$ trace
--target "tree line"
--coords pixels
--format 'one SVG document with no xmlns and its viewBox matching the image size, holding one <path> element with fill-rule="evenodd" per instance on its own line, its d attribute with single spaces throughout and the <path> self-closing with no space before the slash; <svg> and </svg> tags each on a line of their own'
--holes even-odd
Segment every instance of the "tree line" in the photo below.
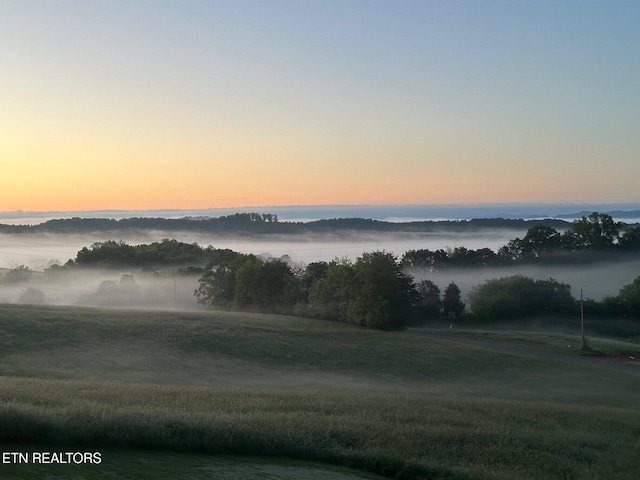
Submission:
<svg viewBox="0 0 640 480">
<path fill-rule="evenodd" d="M 640 226 L 630 226 L 622 222 L 615 222 L 610 215 L 594 212 L 571 223 L 567 229 L 561 232 L 548 225 L 536 225 L 528 229 L 523 239 L 518 237 L 510 241 L 496 252 L 488 248 L 474 250 L 461 247 L 446 250 L 442 249 L 437 250 L 421 249 L 407 251 L 402 257 L 401 262 L 404 268 L 412 268 L 436 271 L 450 268 L 499 266 L 530 263 L 584 263 L 625 254 L 640 252 Z"/>
<path fill-rule="evenodd" d="M 207 264 L 195 294 L 200 303 L 215 308 L 291 314 L 348 323 L 370 328 L 388 330 L 422 325 L 433 322 L 463 322 L 475 325 L 534 318 L 557 322 L 563 319 L 576 319 L 579 314 L 579 301 L 574 298 L 569 285 L 554 279 L 537 280 L 519 274 L 485 281 L 473 287 L 467 298 L 469 305 L 462 302 L 460 288 L 451 281 L 442 293 L 436 284 L 427 279 L 415 282 L 413 277 L 404 271 L 401 263 L 390 253 L 379 251 L 361 254 L 354 262 L 347 259 L 337 259 L 330 262 L 314 262 L 304 267 L 293 267 L 280 259 L 265 259 L 249 254 L 231 253 L 220 262 Z M 621 288 L 619 294 L 600 301 L 588 300 L 584 303 L 591 317 L 640 320 L 640 275 L 634 282 Z"/>
<path fill-rule="evenodd" d="M 403 328 L 411 324 L 418 324 L 430 319 L 439 318 L 443 315 L 460 318 L 464 310 L 459 288 L 453 282 L 447 287 L 441 300 L 439 288 L 432 282 L 425 280 L 416 284 L 411 276 L 404 272 L 395 255 L 382 251 L 361 254 L 355 261 L 344 259 L 337 259 L 330 262 L 313 262 L 304 267 L 294 267 L 280 259 L 264 259 L 251 254 L 235 253 L 219 261 L 208 263 L 195 294 L 199 302 L 211 307 L 293 314 L 349 323 L 366 327 L 386 330 Z"/>
<path fill-rule="evenodd" d="M 468 306 L 462 301 L 459 287 L 451 281 L 442 293 L 436 284 L 427 279 L 415 282 L 412 276 L 406 273 L 395 256 L 384 251 L 364 253 L 353 262 L 347 259 L 337 259 L 330 262 L 314 262 L 304 267 L 293 267 L 280 259 L 268 259 L 229 251 L 225 259 L 208 264 L 195 293 L 199 302 L 213 308 L 232 309 L 292 314 L 348 323 L 371 328 L 389 330 L 441 321 L 483 324 L 532 318 L 557 320 L 578 317 L 579 303 L 573 296 L 569 285 L 553 279 L 537 280 L 521 275 L 514 275 L 485 281 L 473 287 L 467 298 Z M 640 319 L 640 276 L 632 284 L 622 287 L 618 295 L 600 301 L 588 300 L 586 304 L 590 315 L 605 318 Z"/>
<path fill-rule="evenodd" d="M 0 233 L 66 233 L 131 231 L 146 230 L 204 232 L 221 234 L 248 235 L 276 234 L 297 235 L 347 232 L 420 233 L 446 230 L 460 232 L 499 228 L 519 230 L 537 225 L 544 225 L 563 229 L 568 225 L 568 221 L 553 219 L 532 220 L 496 218 L 461 220 L 393 222 L 361 218 L 339 218 L 315 220 L 307 222 L 293 221 L 280 221 L 276 214 L 251 212 L 215 217 L 152 218 L 140 217 L 125 218 L 117 220 L 112 218 L 86 218 L 76 217 L 65 219 L 54 219 L 35 225 L 18 225 L 0 224 Z"/>
</svg>

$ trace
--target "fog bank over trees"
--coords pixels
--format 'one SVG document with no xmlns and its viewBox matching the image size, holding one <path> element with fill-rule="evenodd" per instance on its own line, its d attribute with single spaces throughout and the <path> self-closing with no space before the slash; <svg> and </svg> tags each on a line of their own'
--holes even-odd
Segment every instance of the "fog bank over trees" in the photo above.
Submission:
<svg viewBox="0 0 640 480">
<path fill-rule="evenodd" d="M 131 244 L 123 240 L 106 240 L 83 246 L 67 262 L 50 262 L 40 273 L 23 264 L 0 271 L 0 299 L 9 302 L 36 303 L 67 303 L 87 305 L 156 308 L 196 308 L 209 307 L 297 314 L 347 322 L 374 328 L 393 329 L 422 323 L 428 318 L 441 320 L 471 318 L 473 304 L 478 305 L 477 287 L 492 279 L 519 278 L 527 281 L 497 283 L 505 292 L 516 284 L 520 291 L 537 289 L 551 285 L 557 290 L 584 289 L 588 299 L 597 303 L 617 296 L 621 288 L 632 285 L 640 272 L 640 227 L 616 222 L 608 215 L 595 212 L 570 223 L 562 231 L 544 223 L 534 223 L 526 231 L 496 248 L 480 247 L 413 248 L 400 254 L 381 248 L 362 249 L 355 257 L 339 257 L 340 249 L 330 250 L 333 260 L 299 261 L 287 253 L 276 255 L 250 253 L 167 238 L 149 243 Z M 376 230 L 380 222 L 346 219 L 333 221 L 334 225 L 345 224 L 356 231 L 364 225 L 365 233 L 385 245 L 386 237 Z M 226 222 L 278 224 L 276 217 L 257 214 L 234 216 Z M 472 229 L 458 238 L 487 231 L 486 225 L 505 225 L 503 218 L 478 223 L 464 222 L 458 228 Z M 548 306 L 546 313 L 561 314 L 560 310 Z M 608 302 L 609 307 L 623 311 L 619 303 Z M 8 235 L 8 238 L 25 238 L 26 233 Z M 344 235 L 344 229 L 327 233 Z M 405 232 L 407 236 L 421 235 L 414 232 Z M 251 240 L 269 235 L 252 235 Z"/>
</svg>

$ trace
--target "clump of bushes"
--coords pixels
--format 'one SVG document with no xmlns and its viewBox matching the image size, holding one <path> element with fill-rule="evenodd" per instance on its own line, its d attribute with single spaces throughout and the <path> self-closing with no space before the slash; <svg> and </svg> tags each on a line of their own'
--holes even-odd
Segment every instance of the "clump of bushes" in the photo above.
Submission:
<svg viewBox="0 0 640 480">
<path fill-rule="evenodd" d="M 576 312 L 576 300 L 572 297 L 570 285 L 552 279 L 544 280 L 537 280 L 521 275 L 514 275 L 495 279 L 488 280 L 472 289 L 468 296 L 474 320 L 483 323 L 493 322 L 503 320 L 518 319 L 536 316 L 564 316 Z"/>
</svg>

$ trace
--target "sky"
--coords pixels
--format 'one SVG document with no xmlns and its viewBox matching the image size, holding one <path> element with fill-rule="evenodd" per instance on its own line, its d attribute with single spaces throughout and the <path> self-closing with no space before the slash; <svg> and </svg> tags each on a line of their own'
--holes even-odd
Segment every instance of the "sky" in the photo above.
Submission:
<svg viewBox="0 0 640 480">
<path fill-rule="evenodd" d="M 560 202 L 637 202 L 640 147 L 640 60 L 640 1 L 401 0 L 183 0 L 127 1 L 3 0 L 0 11 L 0 211 L 195 208 L 292 205 L 437 204 Z"/>
</svg>

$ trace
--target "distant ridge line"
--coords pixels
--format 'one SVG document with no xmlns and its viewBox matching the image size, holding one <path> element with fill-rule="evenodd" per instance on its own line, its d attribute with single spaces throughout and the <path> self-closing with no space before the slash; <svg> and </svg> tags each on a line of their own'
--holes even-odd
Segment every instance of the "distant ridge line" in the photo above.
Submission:
<svg viewBox="0 0 640 480">
<path fill-rule="evenodd" d="M 361 218 L 394 222 L 483 219 L 496 218 L 521 219 L 540 219 L 551 218 L 572 220 L 596 211 L 625 219 L 631 219 L 636 222 L 640 221 L 640 203 L 627 202 L 603 204 L 591 203 L 532 203 L 526 204 L 504 203 L 427 205 L 414 204 L 410 205 L 303 205 L 281 206 L 257 206 L 179 209 L 175 208 L 138 210 L 106 209 L 87 211 L 0 211 L 0 223 L 21 224 L 38 224 L 52 219 L 91 218 L 123 219 L 128 218 L 164 218 L 177 219 L 186 217 L 203 218 L 215 218 L 233 215 L 237 213 L 268 212 L 278 216 L 280 220 L 307 222 L 317 220 L 337 218 Z"/>
<path fill-rule="evenodd" d="M 305 222 L 279 221 L 276 215 L 252 213 L 238 213 L 233 215 L 211 218 L 202 218 L 186 217 L 176 219 L 162 218 L 146 218 L 136 217 L 119 219 L 101 218 L 83 218 L 55 219 L 34 225 L 18 225 L 0 224 L 0 233 L 72 233 L 104 231 L 108 232 L 140 230 L 182 231 L 230 234 L 297 234 L 355 232 L 424 233 L 436 231 L 467 231 L 498 228 L 503 229 L 525 230 L 536 225 L 544 225 L 560 229 L 568 228 L 570 222 L 558 219 L 530 219 L 484 218 L 465 220 L 431 220 L 398 222 L 361 218 L 342 218 L 324 219 Z"/>
<path fill-rule="evenodd" d="M 609 215 L 615 218 L 636 218 L 640 217 L 640 210 L 613 210 L 609 211 L 601 212 Z M 593 211 L 582 210 L 582 211 L 570 214 L 562 214 L 554 216 L 557 218 L 572 218 L 586 216 L 590 215 Z"/>
</svg>

